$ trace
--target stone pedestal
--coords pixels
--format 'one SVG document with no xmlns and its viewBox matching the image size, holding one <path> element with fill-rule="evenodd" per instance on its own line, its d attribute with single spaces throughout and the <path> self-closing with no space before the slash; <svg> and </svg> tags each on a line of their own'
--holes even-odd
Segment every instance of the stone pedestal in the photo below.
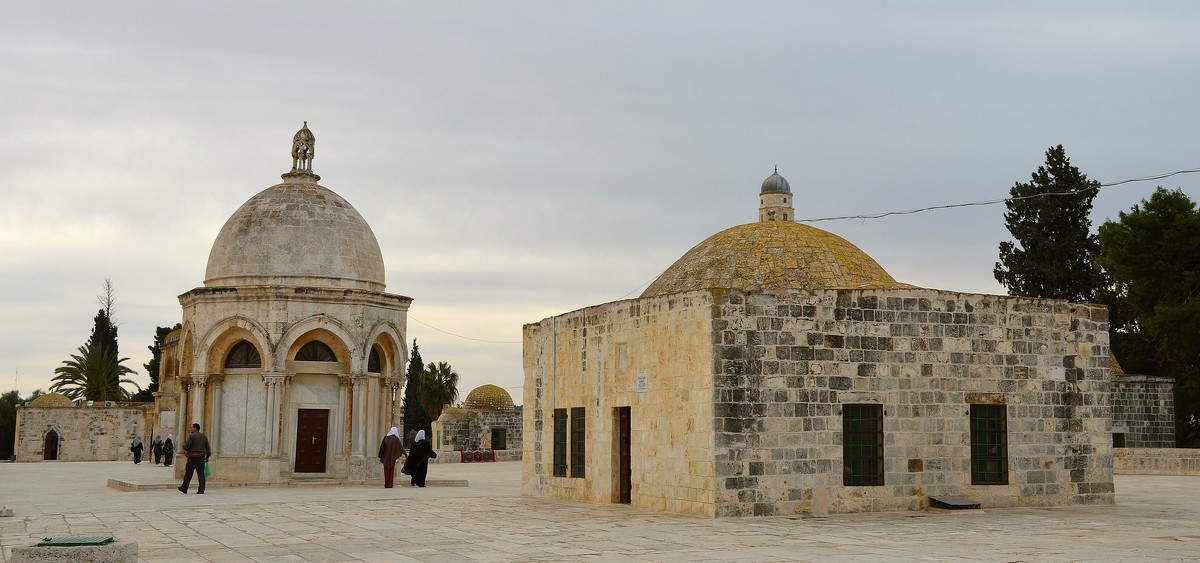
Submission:
<svg viewBox="0 0 1200 563">
<path fill-rule="evenodd" d="M 281 481 L 282 460 L 278 458 L 264 458 L 259 461 L 258 468 L 258 480 L 262 482 L 277 482 Z"/>
<path fill-rule="evenodd" d="M 103 545 L 61 547 L 56 546 L 38 547 L 13 547 L 11 562 L 16 563 L 49 563 L 72 562 L 119 563 L 136 563 L 138 559 L 138 544 L 134 542 L 116 542 Z"/>
</svg>

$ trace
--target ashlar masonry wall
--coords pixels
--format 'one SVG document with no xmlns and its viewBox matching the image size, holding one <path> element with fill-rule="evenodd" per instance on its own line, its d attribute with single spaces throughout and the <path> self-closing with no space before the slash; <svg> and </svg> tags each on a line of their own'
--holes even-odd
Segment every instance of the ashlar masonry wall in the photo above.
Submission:
<svg viewBox="0 0 1200 563">
<path fill-rule="evenodd" d="M 1139 375 L 1113 375 L 1112 414 L 1114 436 L 1122 434 L 1126 448 L 1174 448 L 1176 444 L 1175 432 L 1173 382 L 1170 378 Z"/>
<path fill-rule="evenodd" d="M 57 461 L 104 461 L 133 460 L 129 447 L 133 434 L 140 434 L 146 446 L 143 452 L 143 459 L 153 459 L 149 446 L 149 432 L 146 420 L 152 406 L 148 404 L 142 406 L 106 406 L 18 407 L 16 454 L 18 462 L 42 461 L 45 453 L 45 437 L 53 430 L 58 436 Z"/>
<path fill-rule="evenodd" d="M 630 415 L 631 502 L 632 506 L 708 517 L 714 516 L 714 477 L 712 413 L 712 297 L 706 291 L 636 300 L 620 301 L 572 312 L 524 326 L 524 404 L 523 494 L 600 503 L 618 503 L 618 444 L 614 429 L 617 408 L 628 407 Z M 553 475 L 553 410 L 583 407 L 586 418 L 584 477 Z"/>
<path fill-rule="evenodd" d="M 986 507 L 1113 503 L 1107 311 L 1102 307 L 1041 300 L 914 289 L 910 290 L 854 290 L 744 294 L 735 290 L 714 292 L 714 409 L 717 516 L 769 515 L 832 512 L 911 510 L 927 506 L 929 495 L 961 495 L 980 501 Z M 884 477 L 882 486 L 843 486 L 842 408 L 851 402 L 883 405 Z M 971 404 L 1004 404 L 1007 418 L 1008 479 L 1005 485 L 972 485 L 969 412 Z"/>
</svg>

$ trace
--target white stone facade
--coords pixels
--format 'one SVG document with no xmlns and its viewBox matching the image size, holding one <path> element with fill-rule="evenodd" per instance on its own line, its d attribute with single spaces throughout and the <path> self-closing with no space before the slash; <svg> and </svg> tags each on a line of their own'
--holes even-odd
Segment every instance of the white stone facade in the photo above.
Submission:
<svg viewBox="0 0 1200 563">
<path fill-rule="evenodd" d="M 316 139 L 305 126 L 293 140 L 293 169 L 283 175 L 284 181 L 253 196 L 229 218 L 215 241 L 208 262 L 204 285 L 181 295 L 182 329 L 172 334 L 163 350 L 161 390 L 155 402 L 167 421 L 173 418 L 177 448 L 182 445 L 193 422 L 198 422 L 211 441 L 214 478 L 235 481 L 277 481 L 306 478 L 360 480 L 382 476 L 376 457 L 378 444 L 391 426 L 399 424 L 399 394 L 408 357 L 406 323 L 411 298 L 385 293 L 383 257 L 370 226 L 343 197 L 316 183 L 321 178 L 311 171 Z"/>
</svg>

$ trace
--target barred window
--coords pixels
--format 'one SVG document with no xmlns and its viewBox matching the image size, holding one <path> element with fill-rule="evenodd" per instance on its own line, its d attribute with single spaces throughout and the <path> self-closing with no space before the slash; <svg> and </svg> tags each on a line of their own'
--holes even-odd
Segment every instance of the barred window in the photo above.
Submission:
<svg viewBox="0 0 1200 563">
<path fill-rule="evenodd" d="M 1008 483 L 1006 405 L 972 404 L 970 408 L 971 458 L 971 470 L 972 484 L 981 485 L 1004 485 Z"/>
<path fill-rule="evenodd" d="M 847 486 L 880 486 L 884 484 L 883 415 L 882 405 L 874 404 L 845 404 L 843 408 L 843 459 L 844 465 L 843 484 Z"/>
<path fill-rule="evenodd" d="M 224 367 L 229 368 L 257 368 L 261 367 L 261 358 L 256 347 L 247 340 L 242 340 L 233 346 L 226 358 Z"/>
<path fill-rule="evenodd" d="M 570 464 L 571 477 L 585 477 L 585 469 L 584 465 L 585 459 L 585 409 L 582 407 L 571 408 Z"/>
<path fill-rule="evenodd" d="M 553 451 L 552 456 L 553 472 L 553 476 L 565 477 L 567 473 L 567 409 L 554 409 L 553 414 Z"/>
</svg>

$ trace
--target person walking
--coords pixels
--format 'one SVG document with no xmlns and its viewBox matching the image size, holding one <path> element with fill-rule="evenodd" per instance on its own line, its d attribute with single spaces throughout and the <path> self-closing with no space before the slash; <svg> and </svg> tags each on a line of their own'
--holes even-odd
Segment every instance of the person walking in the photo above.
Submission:
<svg viewBox="0 0 1200 563">
<path fill-rule="evenodd" d="M 151 447 L 154 457 L 154 464 L 158 465 L 161 461 L 163 450 L 163 441 L 161 435 L 157 435 L 154 439 Z"/>
<path fill-rule="evenodd" d="M 383 464 L 384 478 L 384 488 L 394 488 L 394 478 L 396 463 L 399 458 L 406 455 L 405 449 L 403 448 L 397 427 L 393 426 L 385 437 L 381 443 L 379 451 L 379 460 Z"/>
<path fill-rule="evenodd" d="M 204 494 L 206 481 L 205 470 L 205 465 L 211 454 L 208 438 L 201 432 L 200 423 L 193 423 L 191 432 L 182 446 L 187 458 L 183 483 L 178 489 L 181 493 L 186 494 L 194 471 L 198 476 L 198 489 L 196 494 Z"/>
<path fill-rule="evenodd" d="M 410 486 L 425 487 L 428 468 L 428 460 L 437 457 L 429 441 L 425 439 L 425 430 L 418 430 L 405 463 L 402 469 L 402 473 L 412 476 Z"/>
<path fill-rule="evenodd" d="M 170 467 L 173 462 L 174 450 L 173 435 L 169 434 L 163 443 L 162 447 L 164 466 Z"/>
<path fill-rule="evenodd" d="M 134 434 L 130 449 L 133 453 L 133 460 L 134 464 L 140 464 L 141 460 L 141 455 L 144 448 L 141 438 Z"/>
</svg>

